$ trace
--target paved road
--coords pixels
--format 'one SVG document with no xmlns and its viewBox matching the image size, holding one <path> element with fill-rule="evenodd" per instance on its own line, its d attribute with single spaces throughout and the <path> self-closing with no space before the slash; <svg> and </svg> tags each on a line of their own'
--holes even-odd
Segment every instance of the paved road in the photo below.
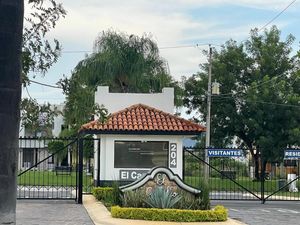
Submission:
<svg viewBox="0 0 300 225">
<path fill-rule="evenodd" d="M 57 224 L 66 225 L 94 225 L 87 213 L 83 205 L 75 204 L 73 200 L 67 200 L 69 201 L 61 200 L 17 200 L 17 225 L 59 225 Z"/>
<path fill-rule="evenodd" d="M 250 225 L 286 225 L 284 224 L 296 225 L 300 224 L 300 202 L 296 201 L 287 201 L 283 202 L 277 201 L 268 201 L 264 204 L 262 204 L 258 201 L 212 201 L 212 205 L 220 204 L 223 205 L 229 209 L 229 214 L 230 218 L 236 219 Z"/>
<path fill-rule="evenodd" d="M 75 204 L 73 200 L 17 200 L 17 225 L 55 225 L 59 224 L 70 225 L 93 225 L 93 223 L 89 217 L 85 209 L 82 205 Z M 221 204 L 229 209 L 229 215 L 231 218 L 239 220 L 250 225 L 283 225 L 288 224 L 293 225 L 300 224 L 300 202 L 296 201 L 277 202 L 268 201 L 264 204 L 262 204 L 258 201 L 212 201 L 212 205 Z"/>
</svg>

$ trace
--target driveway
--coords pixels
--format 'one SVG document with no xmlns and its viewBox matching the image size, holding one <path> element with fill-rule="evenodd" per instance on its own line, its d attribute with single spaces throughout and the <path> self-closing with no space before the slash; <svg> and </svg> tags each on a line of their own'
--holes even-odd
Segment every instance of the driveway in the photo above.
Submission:
<svg viewBox="0 0 300 225">
<path fill-rule="evenodd" d="M 212 205 L 220 204 L 224 206 L 229 209 L 229 217 L 243 222 L 250 225 L 271 225 L 296 224 L 300 224 L 300 201 L 268 201 L 264 204 L 262 204 L 258 201 L 212 201 Z"/>
<path fill-rule="evenodd" d="M 17 225 L 56 225 L 60 224 L 67 225 L 93 225 L 94 223 L 92 222 L 83 205 L 75 204 L 74 200 L 70 201 L 60 200 L 17 200 Z"/>
</svg>

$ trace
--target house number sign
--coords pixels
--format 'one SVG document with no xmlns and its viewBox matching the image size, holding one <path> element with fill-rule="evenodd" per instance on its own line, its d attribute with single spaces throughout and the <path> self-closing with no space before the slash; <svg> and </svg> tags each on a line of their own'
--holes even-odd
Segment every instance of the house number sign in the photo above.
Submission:
<svg viewBox="0 0 300 225">
<path fill-rule="evenodd" d="M 170 143 L 170 148 L 169 163 L 170 161 L 169 165 L 170 163 L 169 167 L 172 168 L 177 168 L 177 144 L 175 143 Z"/>
</svg>

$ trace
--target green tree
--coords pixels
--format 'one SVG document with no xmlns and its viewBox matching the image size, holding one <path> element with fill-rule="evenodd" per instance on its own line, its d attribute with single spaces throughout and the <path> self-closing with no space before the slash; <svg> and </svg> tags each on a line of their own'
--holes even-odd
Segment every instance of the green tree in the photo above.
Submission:
<svg viewBox="0 0 300 225">
<path fill-rule="evenodd" d="M 94 52 L 85 59 L 78 63 L 69 79 L 68 78 L 62 79 L 59 83 L 63 88 L 67 96 L 65 116 L 67 123 L 77 129 L 84 123 L 90 120 L 91 116 L 95 113 L 94 98 L 94 93 L 97 86 L 104 85 L 109 86 L 111 92 L 119 92 L 124 93 L 128 92 L 137 93 L 148 93 L 161 91 L 162 87 L 169 86 L 175 87 L 175 92 L 179 94 L 180 88 L 177 82 L 172 79 L 168 72 L 168 67 L 166 61 L 160 57 L 158 48 L 155 42 L 149 37 L 145 35 L 141 37 L 134 35 L 129 35 L 122 33 L 118 33 L 110 30 L 102 33 L 96 40 L 94 47 Z M 179 104 L 179 98 L 177 98 L 176 103 Z"/>
<path fill-rule="evenodd" d="M 52 141 L 48 143 L 48 149 L 50 153 L 55 154 L 56 162 L 57 164 L 60 160 L 60 163 L 67 155 L 67 151 L 69 150 L 65 147 L 64 147 L 65 145 L 63 141 Z"/>
<path fill-rule="evenodd" d="M 247 147 L 250 151 L 255 163 L 256 169 L 256 178 L 259 178 L 259 171 L 258 164 L 260 156 L 262 153 L 264 162 L 263 166 L 265 167 L 266 162 L 282 160 L 283 150 L 286 146 L 299 145 L 300 131 L 299 133 L 300 121 L 299 117 L 300 111 L 300 92 L 299 55 L 293 54 L 292 45 L 294 38 L 291 34 L 283 42 L 280 38 L 280 32 L 275 26 L 261 34 L 258 33 L 257 29 L 252 30 L 249 40 L 244 43 L 239 44 L 232 40 L 228 41 L 219 51 L 214 51 L 212 67 L 213 69 L 213 79 L 216 79 L 221 85 L 221 95 L 212 97 L 212 133 L 211 146 L 225 146 L 232 143 L 236 136 L 239 145 Z M 206 116 L 206 95 L 205 90 L 207 86 L 207 63 L 202 66 L 202 71 L 186 80 L 185 85 L 185 92 L 184 105 L 191 110 L 194 110 L 201 114 L 200 120 L 203 122 Z"/>
<path fill-rule="evenodd" d="M 27 0 L 30 14 L 25 18 L 24 31 L 23 29 L 22 60 L 22 80 L 24 85 L 29 85 L 29 72 L 35 77 L 37 73 L 44 75 L 48 70 L 58 59 L 60 55 L 61 50 L 61 46 L 58 40 L 54 39 L 52 44 L 46 37 L 47 33 L 53 29 L 54 29 L 59 19 L 64 18 L 66 14 L 65 10 L 61 4 L 54 0 Z"/>
<path fill-rule="evenodd" d="M 30 85 L 30 76 L 34 77 L 38 74 L 44 75 L 48 70 L 59 58 L 61 50 L 61 46 L 58 40 L 54 39 L 51 43 L 46 36 L 52 29 L 54 29 L 59 19 L 65 17 L 66 12 L 62 5 L 54 0 L 27 0 L 30 14 L 25 18 L 24 30 L 23 31 L 22 54 L 22 82 L 24 86 Z M 21 106 L 22 114 L 21 116 L 23 124 L 27 128 L 31 128 L 32 134 L 36 134 L 42 130 L 46 132 L 46 125 L 51 125 L 55 111 L 51 110 L 50 104 L 46 104 L 38 106 L 36 100 L 22 99 Z M 46 111 L 48 116 L 44 118 L 43 124 L 39 123 L 41 116 L 45 114 Z M 49 130 L 45 133 L 49 135 Z M 37 126 L 42 124 L 42 127 Z M 41 111 L 36 111 L 40 109 Z"/>
<path fill-rule="evenodd" d="M 22 0 L 1 0 L 0 3 L 0 94 L 1 98 L 0 103 L 0 177 L 0 224 L 16 224 L 16 181 L 17 161 L 18 137 L 20 113 L 19 109 L 21 94 L 21 54 L 22 36 L 23 24 L 24 4 Z"/>
<path fill-rule="evenodd" d="M 54 121 L 54 117 L 58 115 L 60 112 L 54 107 L 53 109 L 49 103 L 40 105 L 41 104 L 38 104 L 36 100 L 26 98 L 22 100 L 21 105 L 21 121 L 22 129 L 26 129 L 26 136 L 36 136 L 39 132 L 41 136 L 52 136 L 51 129 L 52 131 L 52 126 Z"/>
</svg>

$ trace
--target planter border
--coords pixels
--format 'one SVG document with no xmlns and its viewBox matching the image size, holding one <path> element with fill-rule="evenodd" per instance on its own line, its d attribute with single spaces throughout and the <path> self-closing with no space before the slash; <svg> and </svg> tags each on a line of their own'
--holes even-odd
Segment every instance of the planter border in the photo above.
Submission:
<svg viewBox="0 0 300 225">
<path fill-rule="evenodd" d="M 117 206 L 111 207 L 111 213 L 112 217 L 116 218 L 129 219 L 143 220 L 160 221 L 184 222 L 213 222 L 226 221 L 228 217 L 228 210 L 223 206 L 219 205 L 214 208 L 210 210 L 193 210 L 171 209 L 144 208 L 128 208 Z"/>
</svg>

